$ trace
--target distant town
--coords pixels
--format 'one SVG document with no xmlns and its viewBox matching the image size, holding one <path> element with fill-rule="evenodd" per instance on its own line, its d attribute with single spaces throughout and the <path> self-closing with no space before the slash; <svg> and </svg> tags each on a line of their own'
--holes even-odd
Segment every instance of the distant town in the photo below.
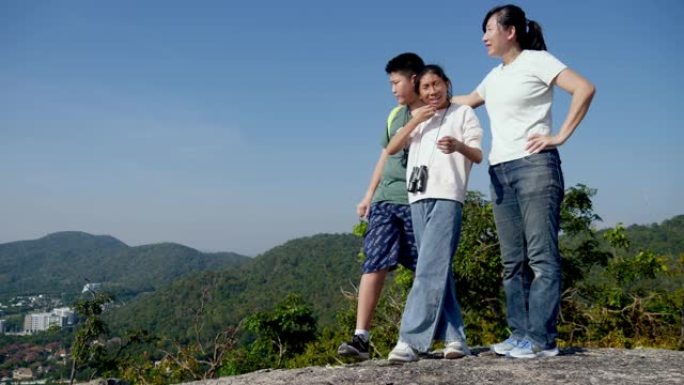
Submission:
<svg viewBox="0 0 684 385">
<path fill-rule="evenodd" d="M 17 296 L 12 298 L 6 303 L 0 302 L 0 334 L 15 335 L 26 335 L 46 331 L 51 328 L 61 328 L 73 326 L 77 320 L 76 314 L 72 308 L 63 306 L 62 301 L 56 298 L 52 298 L 46 294 L 37 294 L 39 295 Z M 14 315 L 23 313 L 29 311 L 25 314 L 21 325 L 11 324 L 7 319 L 3 318 L 6 314 Z M 95 292 L 100 289 L 101 283 L 88 283 L 83 288 L 82 293 Z"/>
</svg>

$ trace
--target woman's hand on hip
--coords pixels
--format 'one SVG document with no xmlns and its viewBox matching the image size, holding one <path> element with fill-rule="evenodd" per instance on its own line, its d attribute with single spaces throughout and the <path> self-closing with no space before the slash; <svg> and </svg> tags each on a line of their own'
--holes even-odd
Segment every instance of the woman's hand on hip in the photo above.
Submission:
<svg viewBox="0 0 684 385">
<path fill-rule="evenodd" d="M 538 153 L 544 150 L 555 148 L 563 143 L 555 136 L 549 135 L 535 134 L 531 134 L 528 138 L 526 149 L 529 153 L 533 154 Z"/>
</svg>

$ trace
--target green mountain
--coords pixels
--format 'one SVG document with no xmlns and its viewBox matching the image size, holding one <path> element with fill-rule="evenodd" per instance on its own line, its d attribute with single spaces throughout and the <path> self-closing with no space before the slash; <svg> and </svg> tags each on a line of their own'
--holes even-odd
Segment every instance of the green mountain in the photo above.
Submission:
<svg viewBox="0 0 684 385">
<path fill-rule="evenodd" d="M 360 271 L 357 256 L 362 240 L 350 234 L 321 234 L 315 236 L 292 240 L 257 257 L 236 269 L 207 272 L 188 276 L 157 292 L 147 295 L 113 311 L 108 316 L 113 328 L 121 330 L 141 327 L 162 335 L 177 338 L 186 338 L 192 334 L 193 319 L 202 307 L 205 330 L 217 330 L 237 323 L 246 316 L 261 310 L 269 309 L 290 293 L 297 293 L 312 305 L 321 325 L 330 324 L 343 302 L 342 290 L 351 291 L 358 283 Z M 684 252 L 684 216 L 677 216 L 660 224 L 647 226 L 630 226 L 626 230 L 634 248 L 653 250 L 660 253 L 675 255 Z"/>
<path fill-rule="evenodd" d="M 76 232 L 54 233 L 38 240 L 0 244 L 0 294 L 79 292 L 87 279 L 91 282 L 105 282 L 113 287 L 118 298 L 125 301 L 108 313 L 107 318 L 113 329 L 121 331 L 133 328 L 145 328 L 157 334 L 183 339 L 192 334 L 193 320 L 201 308 L 206 330 L 214 331 L 237 323 L 245 317 L 257 311 L 269 309 L 290 293 L 300 294 L 313 307 L 321 325 L 330 324 L 344 301 L 342 291 L 352 291 L 358 283 L 360 271 L 357 256 L 362 240 L 350 234 L 323 234 L 292 240 L 252 259 L 231 253 L 206 254 L 185 246 L 169 243 L 130 247 L 110 236 L 97 236 Z M 658 224 L 629 226 L 625 229 L 633 250 L 645 249 L 676 257 L 684 253 L 684 214 Z"/>
<path fill-rule="evenodd" d="M 110 236 L 97 236 L 81 232 L 61 232 L 48 235 L 40 239 L 0 244 L 0 299 L 17 295 L 38 294 L 64 295 L 71 297 L 80 292 L 86 282 L 102 283 L 120 296 L 127 298 L 143 292 L 156 290 L 187 274 L 199 271 L 220 269 L 237 266 L 251 259 L 234 253 L 203 253 L 188 247 L 171 243 L 166 243 L 131 247 Z"/>
<path fill-rule="evenodd" d="M 163 289 L 142 297 L 109 313 L 108 321 L 113 329 L 123 330 L 137 328 L 143 328 L 161 335 L 182 339 L 192 335 L 193 320 L 199 309 L 203 308 L 204 329 L 215 331 L 237 323 L 246 316 L 258 311 L 270 309 L 289 294 L 296 293 L 311 305 L 321 324 L 330 324 L 334 319 L 334 315 L 344 302 L 342 290 L 351 291 L 358 283 L 360 272 L 358 256 L 362 241 L 352 234 L 320 234 L 314 236 L 292 240 L 270 250 L 236 269 L 227 269 L 200 273 L 183 278 Z"/>
<path fill-rule="evenodd" d="M 678 215 L 659 224 L 655 223 L 648 225 L 632 225 L 624 228 L 631 243 L 631 247 L 632 251 L 636 251 L 648 249 L 657 253 L 666 255 L 679 256 L 679 254 L 684 253 L 684 215 Z"/>
</svg>

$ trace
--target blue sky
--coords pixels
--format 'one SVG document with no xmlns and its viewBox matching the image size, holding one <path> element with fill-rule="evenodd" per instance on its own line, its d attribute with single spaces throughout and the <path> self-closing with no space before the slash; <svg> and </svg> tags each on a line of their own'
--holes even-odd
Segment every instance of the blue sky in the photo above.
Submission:
<svg viewBox="0 0 684 385">
<path fill-rule="evenodd" d="M 8 0 L 0 2 L 0 242 L 37 238 L 53 231 L 73 230 L 112 235 L 131 245 L 170 241 L 209 251 L 235 251 L 253 256 L 292 238 L 323 232 L 348 232 L 357 220 L 354 207 L 363 194 L 380 149 L 379 142 L 387 112 L 394 104 L 383 68 L 389 57 L 410 50 L 444 67 L 452 79 L 455 93 L 469 93 L 498 61 L 487 56 L 481 41 L 481 19 L 495 1 L 435 1 L 428 3 L 401 1 L 196 1 L 32 1 Z M 684 212 L 682 170 L 684 163 L 681 91 L 684 87 L 682 44 L 684 40 L 681 1 L 576 1 L 520 1 L 528 16 L 542 24 L 550 52 L 595 83 L 598 91 L 588 116 L 561 152 L 567 186 L 583 183 L 598 190 L 594 209 L 605 220 L 597 226 L 658 222 Z M 470 190 L 489 191 L 485 164 L 473 168 Z M 557 89 L 554 119 L 557 129 L 567 109 L 569 98 Z M 489 122 L 483 108 L 476 110 L 487 132 L 485 150 L 489 148 Z"/>
</svg>

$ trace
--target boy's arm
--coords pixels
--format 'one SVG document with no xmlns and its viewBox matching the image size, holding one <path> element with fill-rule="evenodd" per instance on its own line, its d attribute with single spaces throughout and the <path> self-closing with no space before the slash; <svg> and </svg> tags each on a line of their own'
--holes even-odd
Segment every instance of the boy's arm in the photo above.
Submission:
<svg viewBox="0 0 684 385">
<path fill-rule="evenodd" d="M 388 155 L 386 150 L 383 148 L 379 157 L 372 175 L 371 180 L 365 195 L 361 202 L 357 206 L 357 215 L 362 218 L 367 218 L 371 202 L 376 189 L 380 182 L 383 168 Z"/>
</svg>

